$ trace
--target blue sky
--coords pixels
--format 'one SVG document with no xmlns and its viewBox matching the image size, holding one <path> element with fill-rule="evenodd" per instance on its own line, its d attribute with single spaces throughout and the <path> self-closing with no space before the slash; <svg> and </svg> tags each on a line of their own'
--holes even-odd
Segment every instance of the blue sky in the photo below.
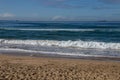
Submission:
<svg viewBox="0 0 120 80">
<path fill-rule="evenodd" d="M 120 21 L 120 0 L 0 0 L 0 20 L 17 20 L 15 19 L 22 20 L 27 20 L 50 21 L 96 21 L 101 20 L 116 21 Z"/>
</svg>

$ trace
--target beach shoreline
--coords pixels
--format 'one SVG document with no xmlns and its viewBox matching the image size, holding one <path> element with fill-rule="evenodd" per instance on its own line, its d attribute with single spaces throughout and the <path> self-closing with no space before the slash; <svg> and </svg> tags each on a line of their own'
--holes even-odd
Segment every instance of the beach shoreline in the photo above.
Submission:
<svg viewBox="0 0 120 80">
<path fill-rule="evenodd" d="M 35 53 L 31 51 L 32 52 L 25 51 L 21 51 L 15 50 L 17 51 L 13 51 L 7 50 L 9 51 L 4 50 L 2 51 L 0 50 L 1 53 L 0 54 L 4 55 L 17 56 L 23 56 L 30 57 L 28 56 L 32 57 L 45 58 L 56 58 L 60 59 L 58 58 L 69 59 L 76 59 L 80 60 L 78 59 L 83 60 L 91 60 L 104 61 L 111 61 L 120 62 L 120 57 L 115 56 L 117 57 L 115 57 L 107 56 L 109 57 L 105 56 L 77 56 L 65 55 L 53 54 L 49 54 L 52 52 L 50 52 L 47 54 L 41 52 L 37 52 Z"/>
<path fill-rule="evenodd" d="M 119 62 L 107 61 L 89 60 L 81 59 L 77 59 L 61 58 L 43 57 L 25 56 L 19 56 L 3 54 L 0 54 L 0 79 L 13 79 L 15 80 L 20 79 L 24 79 L 46 80 L 119 80 L 120 78 L 120 66 Z"/>
</svg>

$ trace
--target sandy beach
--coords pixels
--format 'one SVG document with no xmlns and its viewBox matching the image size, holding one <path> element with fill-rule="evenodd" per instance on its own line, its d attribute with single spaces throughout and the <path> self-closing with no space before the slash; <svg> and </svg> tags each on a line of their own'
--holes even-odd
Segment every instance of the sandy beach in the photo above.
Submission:
<svg viewBox="0 0 120 80">
<path fill-rule="evenodd" d="M 56 58 L 51 58 L 37 57 L 19 56 L 2 55 L 1 53 L 0 58 L 0 80 L 120 80 L 120 62 L 104 61 L 89 60 L 75 59 Z"/>
</svg>

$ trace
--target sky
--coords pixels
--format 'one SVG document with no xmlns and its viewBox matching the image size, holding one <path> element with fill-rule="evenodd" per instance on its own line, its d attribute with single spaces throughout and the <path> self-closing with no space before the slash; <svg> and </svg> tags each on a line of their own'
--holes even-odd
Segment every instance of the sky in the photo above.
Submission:
<svg viewBox="0 0 120 80">
<path fill-rule="evenodd" d="M 25 20 L 42 21 L 97 21 L 101 20 L 114 21 L 120 21 L 120 0 L 0 0 L 0 20 Z"/>
</svg>

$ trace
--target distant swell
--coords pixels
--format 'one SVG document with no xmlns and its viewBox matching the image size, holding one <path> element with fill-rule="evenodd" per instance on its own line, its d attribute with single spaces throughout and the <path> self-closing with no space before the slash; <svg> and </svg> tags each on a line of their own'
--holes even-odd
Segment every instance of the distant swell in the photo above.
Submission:
<svg viewBox="0 0 120 80">
<path fill-rule="evenodd" d="M 37 46 L 35 47 L 42 46 L 53 46 L 64 47 L 79 48 L 89 48 L 104 49 L 120 49 L 120 43 L 111 43 L 99 42 L 89 41 L 85 41 L 77 40 L 79 41 L 74 41 L 68 40 L 70 41 L 64 41 L 50 40 L 10 40 L 0 39 L 0 47 L 9 47 L 7 48 L 12 47 L 13 47 L 17 48 L 27 46 L 25 45 L 33 46 Z"/>
<path fill-rule="evenodd" d="M 27 29 L 21 28 L 0 28 L 2 30 L 15 30 L 28 31 L 94 31 L 94 29 L 29 29 L 25 28 Z"/>
<path fill-rule="evenodd" d="M 0 28 L 0 30 L 14 30 L 27 31 L 73 31 L 71 32 L 77 31 L 75 32 L 84 31 L 82 32 L 87 31 L 97 31 L 110 32 L 115 32 L 113 31 L 118 32 L 120 32 L 120 29 L 34 29 L 20 28 Z"/>
</svg>

